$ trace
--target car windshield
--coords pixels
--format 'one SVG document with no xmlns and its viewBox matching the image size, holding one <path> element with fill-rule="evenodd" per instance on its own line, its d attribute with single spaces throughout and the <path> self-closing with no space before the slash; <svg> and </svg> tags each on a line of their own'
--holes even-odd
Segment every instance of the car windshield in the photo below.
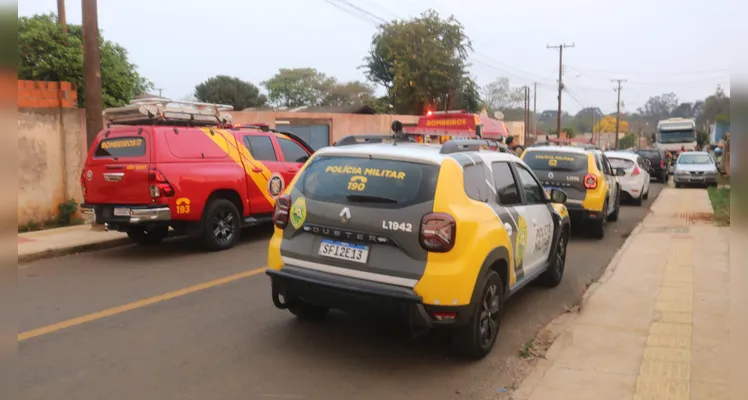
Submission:
<svg viewBox="0 0 748 400">
<path fill-rule="evenodd" d="M 678 164 L 686 164 L 690 165 L 699 164 L 711 164 L 712 161 L 709 155 L 705 154 L 695 154 L 691 155 L 687 154 L 681 154 L 678 159 Z"/>
<path fill-rule="evenodd" d="M 696 136 L 695 131 L 691 130 L 678 130 L 674 131 L 660 131 L 658 141 L 661 143 L 677 143 L 692 142 L 696 140 Z"/>
</svg>

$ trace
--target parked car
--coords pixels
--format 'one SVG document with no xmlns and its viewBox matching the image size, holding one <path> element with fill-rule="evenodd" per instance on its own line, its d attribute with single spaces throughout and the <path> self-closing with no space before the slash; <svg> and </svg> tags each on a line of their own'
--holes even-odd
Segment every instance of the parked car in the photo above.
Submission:
<svg viewBox="0 0 748 400">
<path fill-rule="evenodd" d="M 716 163 L 712 157 L 706 152 L 698 152 L 684 152 L 680 154 L 674 168 L 674 180 L 676 188 L 693 185 L 717 187 L 719 174 Z"/>
<path fill-rule="evenodd" d="M 569 196 L 566 204 L 573 223 L 589 225 L 591 235 L 602 240 L 605 234 L 605 228 L 608 221 L 618 221 L 621 189 L 617 178 L 626 174 L 622 169 L 614 169 L 603 152 L 592 146 L 582 148 L 567 146 L 528 147 L 522 156 L 523 161 L 533 170 L 547 190 L 561 189 Z"/>
<path fill-rule="evenodd" d="M 87 218 L 106 225 L 107 229 L 125 232 L 132 241 L 139 244 L 156 244 L 164 239 L 171 228 L 177 233 L 199 238 L 204 247 L 211 250 L 228 249 L 238 242 L 242 227 L 271 221 L 275 201 L 314 150 L 297 137 L 260 127 L 232 127 L 220 120 L 218 111 L 196 107 L 192 104 L 164 103 L 163 99 L 159 101 L 140 100 L 137 104 L 105 111 L 105 117 L 120 126 L 105 129 L 97 135 L 86 160 L 81 176 L 84 201 L 80 208 Z"/>
<path fill-rule="evenodd" d="M 621 186 L 622 199 L 632 201 L 636 206 L 641 206 L 644 200 L 648 199 L 650 188 L 650 175 L 648 171 L 649 165 L 642 157 L 635 153 L 629 152 L 609 151 L 605 153 L 612 167 L 617 169 L 621 169 L 626 173 L 618 178 Z"/>
<path fill-rule="evenodd" d="M 665 150 L 661 149 L 640 149 L 635 152 L 637 154 L 650 162 L 650 168 L 649 172 L 650 176 L 656 179 L 660 182 L 665 183 L 667 182 L 670 174 L 669 167 L 665 154 Z"/>
<path fill-rule="evenodd" d="M 570 225 L 563 190 L 552 190 L 548 198 L 538 179 L 521 159 L 509 153 L 481 149 L 485 140 L 450 140 L 439 146 L 408 143 L 357 142 L 343 138 L 335 146 L 321 149 L 306 163 L 294 185 L 276 201 L 274 221 L 276 229 L 269 245 L 267 274 L 271 277 L 272 299 L 277 308 L 286 309 L 301 319 L 322 319 L 331 308 L 367 313 L 370 317 L 383 312 L 400 313 L 415 335 L 437 328 L 451 330 L 454 350 L 463 357 L 480 358 L 488 354 L 495 343 L 505 300 L 534 280 L 551 287 L 559 285 L 564 272 Z"/>
</svg>

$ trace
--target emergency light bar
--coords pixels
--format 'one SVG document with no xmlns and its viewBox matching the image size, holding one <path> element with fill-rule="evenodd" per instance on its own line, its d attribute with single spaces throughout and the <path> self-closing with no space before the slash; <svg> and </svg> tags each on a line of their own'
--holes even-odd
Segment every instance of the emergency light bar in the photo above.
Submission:
<svg viewBox="0 0 748 400">
<path fill-rule="evenodd" d="M 465 110 L 448 110 L 446 111 L 430 111 L 429 113 L 430 115 L 447 114 L 460 114 L 468 112 Z"/>
<path fill-rule="evenodd" d="M 191 101 L 177 101 L 161 97 L 149 97 L 131 101 L 129 105 L 125 106 L 105 109 L 103 115 L 107 124 L 126 125 L 143 125 L 147 124 L 201 126 L 211 126 L 231 124 L 231 114 L 224 112 L 234 110 L 232 105 L 206 103 Z"/>
</svg>

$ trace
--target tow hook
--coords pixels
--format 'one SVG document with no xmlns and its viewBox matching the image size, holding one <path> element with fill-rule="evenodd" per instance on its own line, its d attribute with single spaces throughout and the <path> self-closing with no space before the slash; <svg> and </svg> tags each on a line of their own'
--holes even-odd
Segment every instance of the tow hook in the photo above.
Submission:
<svg viewBox="0 0 748 400">
<path fill-rule="evenodd" d="M 278 287 L 279 285 L 276 280 L 271 278 L 271 295 L 273 303 L 277 308 L 281 309 L 285 309 L 289 308 L 289 306 L 293 304 L 293 301 L 287 301 L 286 297 L 287 296 L 283 295 L 283 302 L 280 298 L 281 294 Z"/>
</svg>

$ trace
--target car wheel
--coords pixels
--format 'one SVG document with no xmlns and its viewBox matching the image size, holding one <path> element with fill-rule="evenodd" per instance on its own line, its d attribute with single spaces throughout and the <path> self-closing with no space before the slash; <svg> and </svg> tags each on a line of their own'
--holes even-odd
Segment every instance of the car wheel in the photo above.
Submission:
<svg viewBox="0 0 748 400">
<path fill-rule="evenodd" d="M 324 318 L 329 312 L 329 308 L 312 304 L 307 303 L 301 300 L 297 300 L 290 304 L 289 305 L 288 310 L 294 315 L 298 318 L 302 320 L 320 320 Z"/>
<path fill-rule="evenodd" d="M 201 242 L 204 248 L 212 251 L 216 251 L 228 249 L 234 246 L 239 239 L 241 233 L 240 216 L 236 207 L 230 200 L 219 198 L 210 202 L 203 216 Z"/>
<path fill-rule="evenodd" d="M 618 192 L 614 212 L 607 217 L 607 221 L 614 222 L 618 221 L 620 212 L 620 203 L 621 193 L 619 188 Z"/>
<path fill-rule="evenodd" d="M 556 287 L 561 282 L 565 268 L 568 236 L 568 229 L 565 227 L 560 236 L 553 259 L 549 268 L 540 276 L 539 281 L 542 284 L 549 287 Z"/>
<path fill-rule="evenodd" d="M 600 220 L 592 222 L 590 233 L 593 238 L 599 239 L 603 239 L 605 235 L 605 228 L 607 224 L 607 216 L 602 216 Z M 607 199 L 603 209 L 607 211 Z"/>
<path fill-rule="evenodd" d="M 457 329 L 453 335 L 453 350 L 460 356 L 476 360 L 485 357 L 492 349 L 497 338 L 503 305 L 503 283 L 496 271 L 491 270 L 483 280 L 479 300 L 467 325 Z"/>
<path fill-rule="evenodd" d="M 650 192 L 649 188 L 647 188 L 647 192 L 645 192 L 643 196 L 644 200 L 648 200 L 649 196 L 649 190 Z"/>
<path fill-rule="evenodd" d="M 160 226 L 149 229 L 142 227 L 132 227 L 127 230 L 128 238 L 133 242 L 140 245 L 156 245 L 162 242 L 165 237 L 167 236 L 169 228 L 168 226 Z"/>
</svg>

